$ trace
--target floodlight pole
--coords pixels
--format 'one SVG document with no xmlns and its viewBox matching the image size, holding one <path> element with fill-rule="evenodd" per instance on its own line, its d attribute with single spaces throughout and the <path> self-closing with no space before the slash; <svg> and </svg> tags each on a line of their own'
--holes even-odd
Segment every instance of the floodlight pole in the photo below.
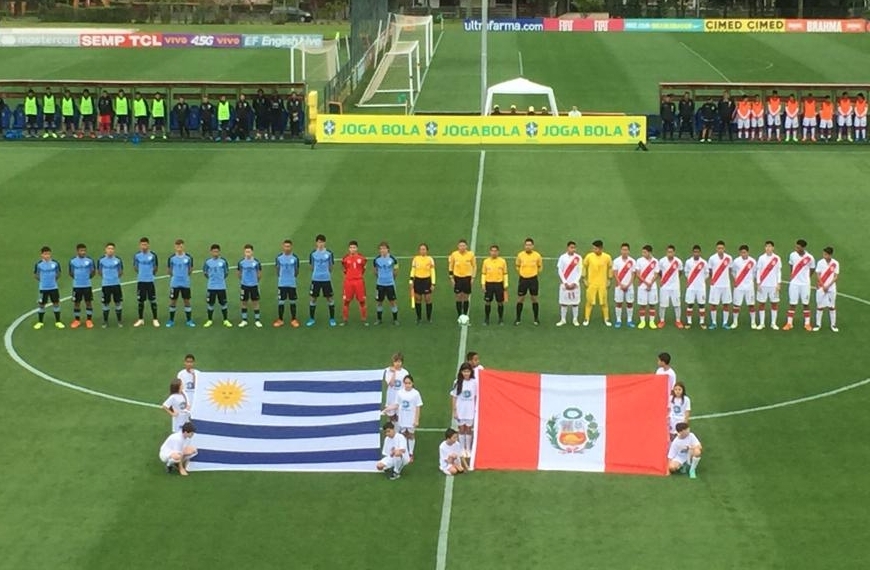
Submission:
<svg viewBox="0 0 870 570">
<path fill-rule="evenodd" d="M 488 36 L 488 6 L 489 0 L 481 0 L 481 55 L 481 117 L 487 114 L 486 104 L 487 92 L 487 58 Z"/>
</svg>

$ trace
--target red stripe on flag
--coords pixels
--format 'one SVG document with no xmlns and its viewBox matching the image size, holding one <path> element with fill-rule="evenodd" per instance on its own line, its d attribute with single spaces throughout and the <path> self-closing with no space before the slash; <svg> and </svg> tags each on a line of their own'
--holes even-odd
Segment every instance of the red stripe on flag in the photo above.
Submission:
<svg viewBox="0 0 870 570">
<path fill-rule="evenodd" d="M 506 372 L 486 369 L 481 372 L 479 387 L 475 469 L 518 470 L 537 470 L 538 452 L 541 424 L 539 417 L 541 374 Z"/>
<path fill-rule="evenodd" d="M 667 452 L 669 444 L 667 417 L 668 380 L 666 376 L 648 375 L 607 376 L 605 472 L 659 475 L 667 475 Z"/>
</svg>

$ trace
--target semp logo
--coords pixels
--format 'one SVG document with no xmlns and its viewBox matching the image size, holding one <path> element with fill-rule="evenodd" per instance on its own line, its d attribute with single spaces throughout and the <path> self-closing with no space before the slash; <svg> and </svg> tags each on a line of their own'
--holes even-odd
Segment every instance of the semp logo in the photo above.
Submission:
<svg viewBox="0 0 870 570">
<path fill-rule="evenodd" d="M 326 120 L 323 125 L 323 131 L 325 135 L 330 136 L 334 135 L 336 131 L 336 125 L 335 121 L 331 120 Z"/>
<path fill-rule="evenodd" d="M 628 125 L 628 133 L 632 138 L 636 138 L 640 137 L 641 133 L 641 128 L 640 124 L 636 122 L 633 122 Z"/>
<path fill-rule="evenodd" d="M 437 136 L 438 132 L 438 124 L 433 121 L 428 121 L 425 126 L 425 130 L 427 137 L 433 138 Z"/>
<path fill-rule="evenodd" d="M 538 127 L 537 123 L 533 122 L 528 122 L 525 127 L 525 131 L 528 137 L 532 138 L 538 135 Z"/>
</svg>

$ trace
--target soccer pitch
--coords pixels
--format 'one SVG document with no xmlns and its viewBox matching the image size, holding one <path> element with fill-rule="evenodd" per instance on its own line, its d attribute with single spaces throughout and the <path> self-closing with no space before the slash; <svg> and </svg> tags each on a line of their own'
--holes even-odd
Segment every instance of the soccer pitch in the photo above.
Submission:
<svg viewBox="0 0 870 570">
<path fill-rule="evenodd" d="M 0 312 L 9 351 L 40 375 L 4 355 L 0 388 L 3 464 L 0 557 L 4 569 L 154 567 L 181 562 L 196 568 L 412 568 L 485 569 L 584 566 L 590 568 L 654 568 L 677 563 L 686 568 L 860 568 L 869 494 L 864 484 L 870 452 L 860 436 L 870 430 L 868 364 L 863 350 L 870 319 L 870 269 L 857 262 L 866 232 L 868 148 L 855 146 L 658 145 L 645 154 L 628 148 L 433 148 L 168 144 L 140 145 L 41 142 L 1 143 L 0 282 L 5 297 Z M 408 258 L 424 240 L 439 264 L 433 325 L 415 327 L 404 287 L 400 287 L 400 327 L 361 327 L 352 306 L 350 327 L 329 329 L 322 320 L 312 329 L 160 329 L 32 330 L 36 284 L 30 275 L 41 245 L 50 245 L 63 268 L 80 240 L 96 258 L 107 240 L 115 242 L 126 265 L 145 234 L 163 260 L 181 236 L 199 267 L 214 241 L 234 263 L 247 242 L 269 263 L 289 236 L 303 258 L 320 232 L 338 256 L 354 238 L 369 257 L 386 238 L 407 276 Z M 396 351 L 402 351 L 425 402 L 415 462 L 396 483 L 374 474 L 195 473 L 187 479 L 165 475 L 156 455 L 170 421 L 159 405 L 186 352 L 195 353 L 199 369 L 257 371 L 378 368 Z M 693 428 L 705 445 L 698 480 L 550 472 L 478 472 L 456 479 L 445 499 L 445 478 L 436 470 L 437 446 L 451 417 L 447 395 L 460 353 L 476 349 L 488 368 L 582 374 L 654 371 L 656 353 L 667 350 L 693 401 Z M 746 319 L 733 331 L 608 330 L 595 315 L 589 328 L 557 327 L 555 259 L 572 238 L 585 250 L 598 237 L 615 256 L 620 242 L 630 242 L 634 256 L 648 242 L 659 256 L 671 242 L 683 259 L 697 242 L 707 256 L 722 238 L 733 255 L 742 242 L 757 256 L 765 239 L 773 239 L 783 258 L 801 237 L 815 256 L 829 244 L 844 267 L 839 286 L 839 332 L 750 331 Z M 526 77 L 553 86 L 561 105 L 605 111 L 654 112 L 658 81 L 758 81 L 857 82 L 870 80 L 866 36 L 491 34 L 490 82 L 515 77 L 521 51 Z M 282 80 L 288 59 L 272 52 L 163 52 L 1 49 L 4 77 Z M 546 258 L 542 287 L 542 325 L 533 328 L 527 307 L 523 326 L 483 327 L 481 295 L 472 296 L 472 327 L 457 328 L 444 258 L 461 238 L 471 240 L 479 257 L 496 242 L 510 261 L 529 235 Z M 477 106 L 477 36 L 450 27 L 442 39 L 417 106 L 422 110 L 470 110 Z M 275 275 L 264 268 L 263 320 L 275 318 Z M 205 320 L 205 279 L 194 278 L 194 320 Z M 135 288 L 125 285 L 125 320 L 135 319 Z M 135 402 L 122 403 L 58 385 L 59 381 Z M 160 317 L 166 319 L 167 281 L 158 281 Z M 238 300 L 231 294 L 231 319 L 238 321 Z M 64 321 L 71 319 L 71 304 L 63 302 Z"/>
</svg>

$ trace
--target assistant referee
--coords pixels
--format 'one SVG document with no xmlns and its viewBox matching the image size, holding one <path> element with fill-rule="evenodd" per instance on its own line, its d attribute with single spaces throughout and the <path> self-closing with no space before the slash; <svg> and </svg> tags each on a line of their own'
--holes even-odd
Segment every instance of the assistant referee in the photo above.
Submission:
<svg viewBox="0 0 870 570">
<path fill-rule="evenodd" d="M 539 325 L 539 305 L 538 301 L 539 285 L 539 277 L 543 264 L 543 258 L 534 248 L 534 240 L 529 237 L 524 241 L 524 249 L 518 253 L 515 264 L 519 275 L 517 297 L 515 325 L 520 325 L 526 295 L 530 294 L 531 298 L 534 325 Z"/>
<path fill-rule="evenodd" d="M 491 304 L 494 299 L 497 304 L 498 320 L 499 325 L 503 325 L 505 293 L 508 286 L 508 267 L 506 262 L 499 254 L 500 248 L 494 244 L 490 248 L 490 255 L 482 262 L 481 283 L 484 291 L 485 313 L 484 325 L 490 325 Z"/>
<path fill-rule="evenodd" d="M 426 306 L 426 316 L 427 322 L 431 322 L 433 309 L 432 298 L 432 293 L 434 289 L 436 280 L 435 265 L 434 259 L 429 254 L 428 244 L 422 243 L 419 246 L 417 255 L 412 259 L 410 271 L 410 282 L 414 298 L 417 323 L 422 322 L 422 303 L 425 302 Z"/>
</svg>

